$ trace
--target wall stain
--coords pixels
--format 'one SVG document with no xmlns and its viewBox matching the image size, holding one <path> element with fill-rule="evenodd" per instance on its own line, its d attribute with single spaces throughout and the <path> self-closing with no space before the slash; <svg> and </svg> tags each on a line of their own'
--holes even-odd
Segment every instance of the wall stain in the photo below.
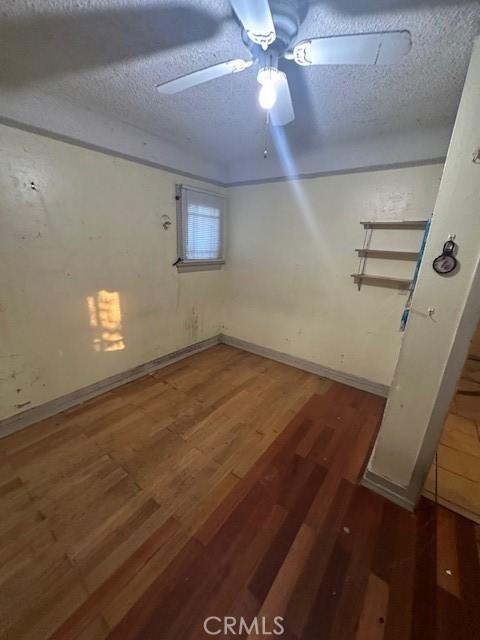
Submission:
<svg viewBox="0 0 480 640">
<path fill-rule="evenodd" d="M 192 338 L 197 339 L 199 332 L 199 317 L 194 307 L 192 309 L 191 315 L 186 319 L 185 324 L 185 328 Z"/>
</svg>

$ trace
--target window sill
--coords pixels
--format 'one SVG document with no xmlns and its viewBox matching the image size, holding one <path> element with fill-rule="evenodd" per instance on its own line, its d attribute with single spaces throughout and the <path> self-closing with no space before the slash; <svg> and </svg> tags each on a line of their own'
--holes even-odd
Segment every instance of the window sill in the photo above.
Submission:
<svg viewBox="0 0 480 640">
<path fill-rule="evenodd" d="M 225 260 L 206 260 L 204 261 L 186 261 L 178 263 L 176 266 L 179 273 L 184 273 L 198 271 L 203 271 L 216 270 L 221 269 L 224 264 L 225 264 Z"/>
</svg>

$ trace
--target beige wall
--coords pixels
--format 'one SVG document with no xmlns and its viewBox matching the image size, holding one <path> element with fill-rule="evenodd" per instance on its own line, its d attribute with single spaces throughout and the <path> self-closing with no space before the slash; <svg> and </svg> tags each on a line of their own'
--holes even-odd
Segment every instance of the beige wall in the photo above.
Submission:
<svg viewBox="0 0 480 640">
<path fill-rule="evenodd" d="M 399 322 L 406 298 L 403 292 L 364 286 L 359 293 L 349 275 L 357 270 L 355 247 L 362 246 L 364 232 L 359 222 L 364 219 L 427 217 L 432 211 L 442 169 L 440 165 L 359 173 L 312 179 L 230 188 L 226 270 L 179 274 L 171 265 L 176 258 L 174 186 L 182 177 L 1 125 L 0 194 L 0 418 L 7 417 L 221 332 L 381 384 L 390 384 L 400 344 Z M 421 237 L 417 232 L 375 232 L 372 248 L 417 249 Z M 371 261 L 367 270 L 384 274 L 410 275 L 414 264 Z M 164 232 L 159 217 L 168 213 L 174 225 Z"/>
<path fill-rule="evenodd" d="M 171 265 L 176 258 L 174 185 L 183 179 L 169 173 L 0 125 L 0 418 L 6 417 L 219 333 L 223 300 L 222 271 L 180 274 Z M 168 213 L 173 223 L 169 231 L 163 231 L 159 218 Z M 97 295 L 106 290 L 110 295 Z"/>
<path fill-rule="evenodd" d="M 441 164 L 399 169 L 348 174 L 299 181 L 235 187 L 228 190 L 230 211 L 226 276 L 227 301 L 223 333 L 379 383 L 390 385 L 400 346 L 399 323 L 407 295 L 395 290 L 365 286 L 359 292 L 349 276 L 357 270 L 358 262 L 354 249 L 362 246 L 364 234 L 360 221 L 371 219 L 416 219 L 429 217 L 432 213 L 442 171 Z M 371 248 L 418 250 L 422 233 L 409 231 L 375 231 Z M 415 264 L 370 259 L 367 271 L 385 275 L 411 276 Z"/>
</svg>

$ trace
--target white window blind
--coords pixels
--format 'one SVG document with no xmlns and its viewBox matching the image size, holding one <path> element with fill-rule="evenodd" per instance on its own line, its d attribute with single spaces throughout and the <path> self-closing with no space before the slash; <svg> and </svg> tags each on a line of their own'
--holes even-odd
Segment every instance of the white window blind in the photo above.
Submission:
<svg viewBox="0 0 480 640">
<path fill-rule="evenodd" d="M 181 200 L 179 227 L 179 256 L 183 263 L 200 263 L 223 262 L 223 236 L 224 214 L 224 198 L 216 194 L 183 186 L 177 192 Z"/>
</svg>

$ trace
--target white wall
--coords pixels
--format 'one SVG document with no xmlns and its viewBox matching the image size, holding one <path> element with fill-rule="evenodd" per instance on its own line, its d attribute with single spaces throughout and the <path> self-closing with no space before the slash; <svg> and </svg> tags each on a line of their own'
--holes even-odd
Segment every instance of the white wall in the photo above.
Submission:
<svg viewBox="0 0 480 640">
<path fill-rule="evenodd" d="M 468 345 L 480 315 L 480 164 L 472 162 L 474 152 L 480 149 L 480 132 L 478 124 L 480 109 L 480 39 L 477 38 L 448 154 L 432 221 L 431 231 L 414 296 L 412 313 L 403 342 L 391 392 L 376 446 L 369 465 L 369 473 L 378 479 L 386 479 L 398 494 L 402 488 L 407 499 L 415 500 L 430 466 L 449 404 L 468 350 Z M 456 234 L 460 267 L 457 273 L 449 277 L 443 277 L 435 273 L 431 266 L 433 259 L 441 253 L 442 246 L 450 234 Z M 430 318 L 428 308 L 436 309 Z"/>
<path fill-rule="evenodd" d="M 219 333 L 223 301 L 222 271 L 180 274 L 171 266 L 176 257 L 174 184 L 183 179 L 173 174 L 8 127 L 0 125 L 0 419 L 9 416 Z M 121 334 L 124 348 L 116 351 L 103 351 L 108 342 L 101 342 L 102 328 L 91 326 L 87 300 L 103 290 L 118 293 L 122 327 L 115 329 L 118 312 L 111 308 L 110 338 L 115 342 L 117 332 Z M 164 231 L 160 222 L 161 214 L 169 214 L 173 223 L 169 231 Z"/>
<path fill-rule="evenodd" d="M 367 219 L 409 219 L 428 218 L 432 213 L 442 171 L 442 164 L 350 174 L 286 182 L 234 187 L 228 190 L 230 212 L 228 242 L 228 258 L 225 272 L 227 297 L 223 333 L 382 384 L 390 385 L 397 358 L 401 339 L 399 324 L 406 298 L 405 294 L 395 290 L 365 286 L 359 292 L 349 276 L 357 270 L 358 261 L 354 249 L 362 246 L 364 234 L 360 221 Z M 384 231 L 375 233 L 372 248 L 417 250 L 421 239 L 420 232 Z M 381 274 L 411 275 L 415 264 L 373 260 L 368 263 L 368 271 Z"/>
</svg>

